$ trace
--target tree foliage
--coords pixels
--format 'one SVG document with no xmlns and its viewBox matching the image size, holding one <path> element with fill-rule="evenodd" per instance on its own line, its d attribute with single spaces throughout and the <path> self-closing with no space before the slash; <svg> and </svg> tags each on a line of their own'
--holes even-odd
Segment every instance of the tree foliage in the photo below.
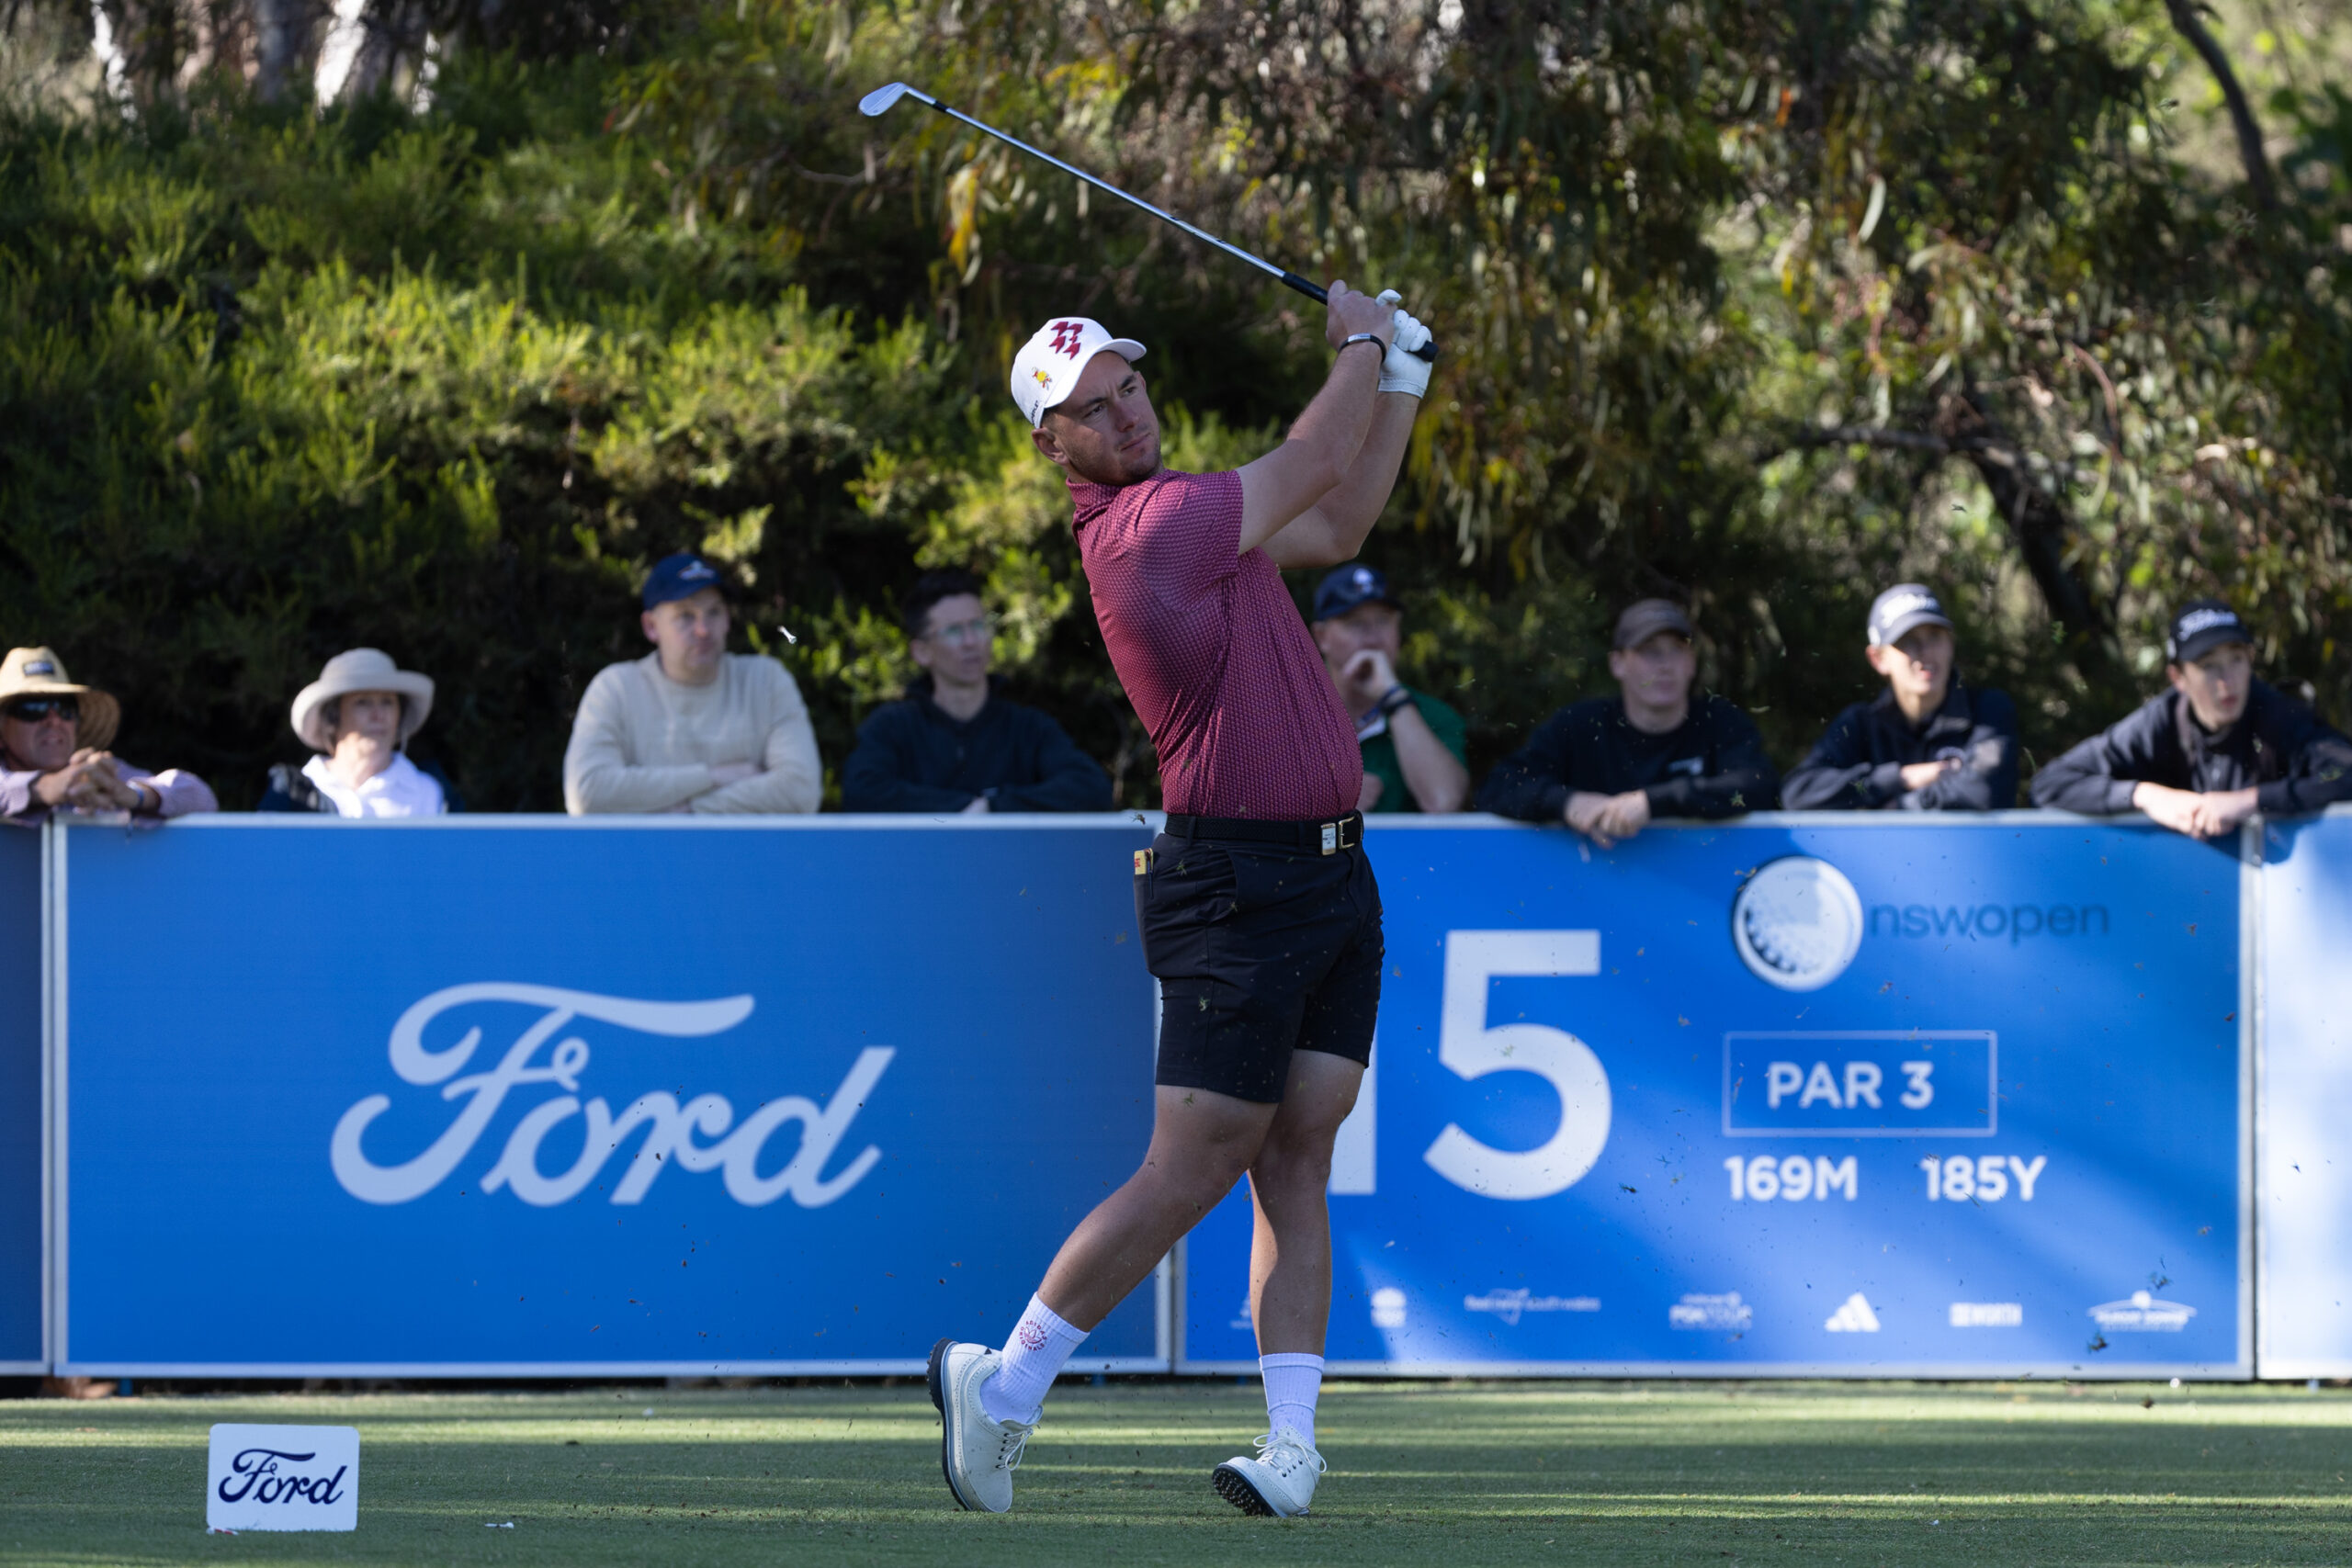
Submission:
<svg viewBox="0 0 2352 1568">
<path fill-rule="evenodd" d="M 373 641 L 444 682 L 431 740 L 479 805 L 548 807 L 571 702 L 595 667 L 639 649 L 628 584 L 653 555 L 693 543 L 735 564 L 751 637 L 796 670 L 837 764 L 858 716 L 907 673 L 889 604 L 923 566 L 975 565 L 1004 608 L 1002 654 L 1021 694 L 1057 710 L 1138 805 L 1156 798 L 1150 757 L 1101 654 L 1058 490 L 1003 395 L 1012 351 L 1045 314 L 1085 310 L 1144 339 L 1180 464 L 1231 464 L 1265 447 L 1326 363 L 1315 312 L 1250 271 L 910 101 L 879 122 L 854 112 L 867 87 L 902 78 L 1303 273 L 1404 289 L 1444 348 L 1403 484 L 1368 552 L 1411 596 L 1410 673 L 1471 714 L 1478 763 L 1600 680 L 1600 629 L 1626 597 L 1680 591 L 1700 612 L 1708 681 L 1756 709 L 1785 762 L 1870 682 L 1857 646 L 1868 597 L 1901 574 L 1939 581 L 1960 612 L 1971 675 L 2017 691 L 2038 754 L 2111 717 L 2154 677 L 2164 611 L 2188 592 L 2231 593 L 2260 626 L 2272 675 L 2333 701 L 2342 686 L 2352 356 L 2339 241 L 2352 214 L 2341 91 L 2252 77 L 2277 173 L 2204 121 L 2202 63 L 2158 0 L 1665 5 L 1020 0 L 974 6 L 748 0 L 730 6 L 622 7 L 534 40 L 455 26 L 423 107 L 365 96 L 323 113 L 262 103 L 236 73 L 67 114 L 51 98 L 0 125 L 0 623 L 129 695 L 128 754 L 199 767 L 238 800 L 290 746 L 284 704 L 326 653 Z"/>
</svg>

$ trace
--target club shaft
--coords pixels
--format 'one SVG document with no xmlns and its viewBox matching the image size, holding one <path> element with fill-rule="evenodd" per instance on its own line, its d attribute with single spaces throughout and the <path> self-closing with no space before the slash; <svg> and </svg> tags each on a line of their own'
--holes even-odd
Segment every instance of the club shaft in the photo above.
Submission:
<svg viewBox="0 0 2352 1568">
<path fill-rule="evenodd" d="M 1328 299 L 1326 290 L 1260 257 L 1204 231 L 1154 205 L 989 125 L 934 99 L 924 100 L 940 112 L 974 128 L 1150 214 L 1196 238 L 1255 267 L 1320 301 Z"/>
<path fill-rule="evenodd" d="M 1206 231 L 1143 199 L 925 94 L 908 89 L 909 95 L 948 117 L 1000 141 L 1119 199 L 1138 208 L 1205 243 L 1256 268 L 1318 303 L 1328 303 L 1328 291 L 1318 285 Z M 1433 361 L 1437 350 L 1432 343 L 1412 351 L 1418 358 Z"/>
</svg>

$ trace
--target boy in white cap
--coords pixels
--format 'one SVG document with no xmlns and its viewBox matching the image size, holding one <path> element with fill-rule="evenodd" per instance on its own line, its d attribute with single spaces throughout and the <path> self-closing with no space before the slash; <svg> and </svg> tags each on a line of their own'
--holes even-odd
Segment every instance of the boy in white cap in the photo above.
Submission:
<svg viewBox="0 0 2352 1568">
<path fill-rule="evenodd" d="M 2018 768 L 2016 707 L 2006 692 L 1965 684 L 1958 676 L 1955 629 L 1934 592 L 1920 583 L 1899 583 L 1878 595 L 1868 616 L 1866 658 L 1888 684 L 1873 700 L 1845 708 L 1781 786 L 1781 805 L 1788 809 L 1994 810 L 2015 806 Z"/>
<path fill-rule="evenodd" d="M 1001 1351 L 944 1338 L 933 1349 L 928 1382 L 943 1417 L 943 1472 L 963 1506 L 1001 1513 L 1012 1506 L 1012 1476 L 1056 1375 L 1091 1329 L 1246 1173 L 1257 1213 L 1251 1299 L 1270 1416 L 1259 1452 L 1215 1467 L 1219 1495 L 1253 1516 L 1304 1515 L 1324 1466 L 1313 1438 L 1332 1269 L 1326 1195 L 1334 1135 L 1354 1102 L 1372 1040 L 1383 955 L 1378 891 L 1361 845 L 1361 759 L 1355 731 L 1279 573 L 1283 567 L 1332 567 L 1353 558 L 1388 499 L 1430 374 L 1426 329 L 1383 297 L 1331 286 L 1325 331 L 1335 355 L 1327 381 L 1279 448 L 1236 471 L 1193 476 L 1162 467 L 1159 427 L 1138 364 L 1145 347 L 1081 317 L 1051 320 L 1015 357 L 1011 387 L 1040 454 L 1064 469 L 1091 593 L 1114 669 L 1156 745 L 1169 815 L 1164 834 L 1135 861 L 1141 947 L 1163 995 L 1152 1139 L 1139 1170 L 1071 1234 Z"/>
</svg>

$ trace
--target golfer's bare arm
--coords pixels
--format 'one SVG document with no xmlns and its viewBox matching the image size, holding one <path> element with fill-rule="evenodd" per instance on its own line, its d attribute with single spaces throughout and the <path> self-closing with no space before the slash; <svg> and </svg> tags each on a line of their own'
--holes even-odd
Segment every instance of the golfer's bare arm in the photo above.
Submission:
<svg viewBox="0 0 2352 1568">
<path fill-rule="evenodd" d="M 1381 341 L 1340 347 L 1326 384 L 1294 424 L 1282 446 L 1241 468 L 1244 507 L 1238 554 L 1262 547 L 1319 507 L 1343 497 L 1374 423 L 1375 405 L 1398 399 L 1381 397 L 1376 390 L 1385 346 L 1393 331 L 1393 312 L 1372 299 L 1335 284 L 1329 336 L 1336 344 L 1352 331 L 1376 332 Z M 1287 564 L 1312 565 L 1323 558 L 1302 547 Z M 1328 524 L 1306 531 L 1326 535 L 1327 548 L 1332 530 Z"/>
<path fill-rule="evenodd" d="M 1276 565 L 1284 569 L 1340 565 L 1356 558 L 1391 495 L 1421 400 L 1407 393 L 1378 393 L 1370 430 L 1356 457 L 1339 484 L 1266 540 L 1262 547 Z"/>
</svg>

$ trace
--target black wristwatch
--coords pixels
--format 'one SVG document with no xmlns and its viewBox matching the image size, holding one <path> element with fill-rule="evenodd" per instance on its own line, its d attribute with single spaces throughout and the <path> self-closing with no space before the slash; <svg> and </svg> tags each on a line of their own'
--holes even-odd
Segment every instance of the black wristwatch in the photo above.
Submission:
<svg viewBox="0 0 2352 1568">
<path fill-rule="evenodd" d="M 1400 683 L 1393 686 L 1377 703 L 1377 711 L 1385 717 L 1391 716 L 1412 702 L 1412 694 Z"/>
</svg>

